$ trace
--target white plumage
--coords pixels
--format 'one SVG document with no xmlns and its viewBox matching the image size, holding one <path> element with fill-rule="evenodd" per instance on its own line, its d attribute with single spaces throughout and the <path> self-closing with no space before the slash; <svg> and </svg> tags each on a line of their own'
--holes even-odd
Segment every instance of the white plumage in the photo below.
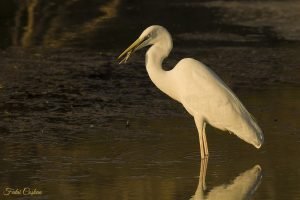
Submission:
<svg viewBox="0 0 300 200">
<path fill-rule="evenodd" d="M 150 78 L 155 85 L 162 91 L 182 104 L 189 113 L 194 117 L 199 135 L 201 158 L 208 156 L 208 150 L 205 129 L 206 122 L 219 129 L 233 133 L 243 140 L 253 145 L 257 148 L 260 148 L 264 140 L 262 131 L 252 116 L 234 94 L 218 76 L 209 68 L 197 60 L 190 58 L 183 58 L 172 70 L 168 71 L 163 70 L 162 65 L 163 60 L 168 56 L 172 48 L 172 41 L 171 36 L 165 28 L 161 26 L 155 25 L 147 28 L 136 41 L 119 56 L 120 59 L 125 55 L 127 56 L 119 63 L 126 62 L 132 53 L 141 48 L 146 46 L 151 45 L 146 54 L 146 68 Z"/>
</svg>

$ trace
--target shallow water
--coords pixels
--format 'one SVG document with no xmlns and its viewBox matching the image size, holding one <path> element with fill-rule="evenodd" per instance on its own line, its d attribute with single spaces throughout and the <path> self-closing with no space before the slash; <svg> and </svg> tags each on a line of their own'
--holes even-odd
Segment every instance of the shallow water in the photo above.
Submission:
<svg viewBox="0 0 300 200">
<path fill-rule="evenodd" d="M 119 1 L 85 1 L 81 0 L 49 1 L 28 0 L 17 3 L 3 0 L 0 5 L 0 192 L 5 192 L 7 188 L 22 189 L 28 187 L 43 192 L 31 197 L 16 194 L 0 198 L 25 199 L 198 199 L 300 199 L 300 161 L 298 157 L 300 140 L 299 128 L 300 104 L 300 58 L 299 1 L 184 1 Z M 200 161 L 197 131 L 193 120 L 181 105 L 162 94 L 150 82 L 144 66 L 144 51 L 135 55 L 127 65 L 118 65 L 115 59 L 118 55 L 149 24 L 161 24 L 167 27 L 173 35 L 174 49 L 164 65 L 169 70 L 181 57 L 194 57 L 209 65 L 234 91 L 257 120 L 265 133 L 265 144 L 258 150 L 231 135 L 207 126 L 207 132 L 210 155 L 205 178 L 206 190 L 202 192 L 206 165 L 206 161 Z"/>
<path fill-rule="evenodd" d="M 15 135 L 9 134 L 1 138 L 1 187 L 22 187 L 29 186 L 42 190 L 45 198 L 58 199 L 189 199 L 196 193 L 199 179 L 200 163 L 197 133 L 192 119 L 186 115 L 181 116 L 139 117 L 132 116 L 128 118 L 113 119 L 106 122 L 107 128 L 97 128 L 89 127 L 78 132 L 59 131 L 50 133 L 46 131 L 38 133 L 35 132 Z M 238 193 L 241 189 L 236 187 L 243 185 L 243 189 L 247 191 L 245 198 L 256 199 L 300 199 L 299 189 L 300 163 L 298 157 L 300 138 L 298 132 L 299 103 L 300 93 L 298 89 L 288 88 L 277 88 L 268 90 L 250 91 L 242 91 L 238 93 L 241 98 L 256 117 L 265 133 L 265 144 L 259 151 L 233 136 L 209 127 L 207 132 L 210 154 L 206 178 L 207 191 L 203 194 L 212 197 L 216 194 L 228 196 Z M 254 173 L 246 174 L 246 178 L 236 177 L 259 164 L 262 171 L 258 174 Z M 254 183 L 249 184 L 249 179 L 255 179 Z M 130 122 L 126 129 L 126 120 Z"/>
</svg>

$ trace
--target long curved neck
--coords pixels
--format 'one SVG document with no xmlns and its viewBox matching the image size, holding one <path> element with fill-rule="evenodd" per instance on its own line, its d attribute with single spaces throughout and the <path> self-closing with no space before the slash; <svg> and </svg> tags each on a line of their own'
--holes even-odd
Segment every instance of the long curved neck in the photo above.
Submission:
<svg viewBox="0 0 300 200">
<path fill-rule="evenodd" d="M 165 36 L 151 46 L 149 50 L 147 51 L 146 56 L 146 69 L 152 82 L 161 90 L 172 98 L 176 100 L 177 100 L 176 95 L 174 88 L 174 84 L 172 84 L 173 81 L 171 76 L 170 75 L 169 71 L 165 71 L 162 67 L 163 60 L 168 56 L 172 48 L 172 40 L 170 35 L 166 34 Z"/>
</svg>

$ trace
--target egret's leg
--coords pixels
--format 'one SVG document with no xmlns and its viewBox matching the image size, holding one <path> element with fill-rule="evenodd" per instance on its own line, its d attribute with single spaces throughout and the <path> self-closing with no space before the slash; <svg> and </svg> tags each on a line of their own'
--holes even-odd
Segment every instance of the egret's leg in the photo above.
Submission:
<svg viewBox="0 0 300 200">
<path fill-rule="evenodd" d="M 196 191 L 193 199 L 197 200 L 204 199 L 204 192 L 206 189 L 206 182 L 205 184 L 206 176 L 206 172 L 207 168 L 208 158 L 203 158 L 205 159 L 201 159 L 199 175 L 199 179 L 197 189 Z"/>
<path fill-rule="evenodd" d="M 208 147 L 206 133 L 205 128 L 206 130 L 206 124 L 204 121 L 203 126 L 202 134 L 204 146 L 204 154 L 207 158 L 209 154 L 208 150 Z"/>
<path fill-rule="evenodd" d="M 206 190 L 206 179 L 207 167 L 208 163 L 208 159 L 207 157 L 201 160 L 201 169 L 200 174 L 202 174 L 201 176 L 202 180 L 201 183 L 203 192 L 204 191 Z"/>
<path fill-rule="evenodd" d="M 203 133 L 203 120 L 200 120 L 195 118 L 195 121 L 197 128 L 199 136 L 200 150 L 201 159 L 204 159 L 205 157 L 204 150 L 204 146 L 203 135 L 202 137 Z"/>
<path fill-rule="evenodd" d="M 199 179 L 198 187 L 200 187 L 203 192 L 203 185 L 205 184 L 204 181 L 205 183 L 204 170 L 204 163 L 205 165 L 204 160 L 206 159 L 202 159 L 200 164 L 200 168 Z"/>
</svg>

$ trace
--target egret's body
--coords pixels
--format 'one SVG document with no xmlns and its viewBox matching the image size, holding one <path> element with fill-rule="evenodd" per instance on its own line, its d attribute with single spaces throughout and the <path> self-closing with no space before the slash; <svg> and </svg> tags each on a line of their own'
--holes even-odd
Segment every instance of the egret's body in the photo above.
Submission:
<svg viewBox="0 0 300 200">
<path fill-rule="evenodd" d="M 206 122 L 219 129 L 228 131 L 235 134 L 242 139 L 259 149 L 263 142 L 263 135 L 261 130 L 251 115 L 233 93 L 219 77 L 207 67 L 200 62 L 191 58 L 182 59 L 171 71 L 165 71 L 162 67 L 162 62 L 169 54 L 172 48 L 172 40 L 170 35 L 166 29 L 160 26 L 149 26 L 141 35 L 138 40 L 134 42 L 131 46 L 122 53 L 119 58 L 126 54 L 126 58 L 120 62 L 126 61 L 133 52 L 145 46 L 152 45 L 146 53 L 146 68 L 150 78 L 155 85 L 162 91 L 172 98 L 181 103 L 185 108 L 194 118 L 199 134 L 201 158 L 208 156 L 208 150 L 206 138 L 205 128 Z"/>
</svg>

